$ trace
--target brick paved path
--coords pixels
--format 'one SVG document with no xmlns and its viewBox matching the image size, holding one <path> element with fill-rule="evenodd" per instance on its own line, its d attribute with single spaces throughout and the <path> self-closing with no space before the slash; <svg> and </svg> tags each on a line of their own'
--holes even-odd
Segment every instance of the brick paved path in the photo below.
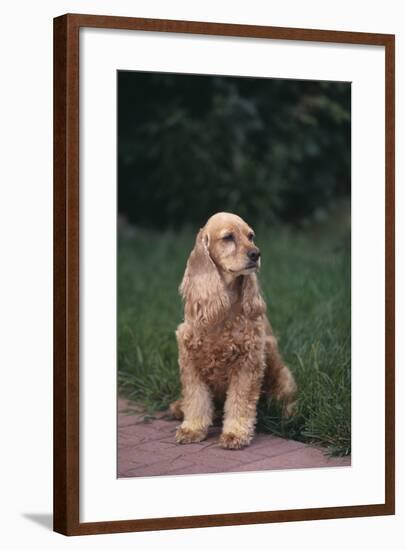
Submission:
<svg viewBox="0 0 405 550">
<path fill-rule="evenodd" d="M 145 422 L 145 417 L 134 409 L 134 404 L 124 399 L 119 399 L 118 408 L 118 477 L 142 477 L 146 476 L 225 472 L 236 472 L 299 468 L 314 468 L 328 466 L 350 466 L 350 457 L 329 458 L 320 449 L 298 442 L 284 439 L 267 434 L 257 434 L 249 447 L 241 450 L 223 450 L 218 443 L 220 427 L 211 427 L 207 440 L 197 444 L 181 445 L 175 443 L 174 436 L 179 421 L 170 419 L 163 413 Z"/>
</svg>

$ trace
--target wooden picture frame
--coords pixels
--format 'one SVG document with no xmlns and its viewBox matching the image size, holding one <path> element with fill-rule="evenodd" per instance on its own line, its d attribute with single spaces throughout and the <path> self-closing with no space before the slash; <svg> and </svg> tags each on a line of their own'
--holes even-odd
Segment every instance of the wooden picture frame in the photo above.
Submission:
<svg viewBox="0 0 405 550">
<path fill-rule="evenodd" d="M 134 18 L 69 14 L 54 19 L 54 530 L 65 535 L 76 535 L 233 525 L 384 515 L 394 514 L 395 506 L 394 375 L 394 268 L 394 54 L 395 42 L 394 35 L 321 30 Z M 208 35 L 346 44 L 375 45 L 385 47 L 385 255 L 385 503 L 378 504 L 238 513 L 82 523 L 80 519 L 79 490 L 79 353 L 80 341 L 79 294 L 80 290 L 79 267 L 79 30 L 84 27 L 202 35 Z"/>
</svg>

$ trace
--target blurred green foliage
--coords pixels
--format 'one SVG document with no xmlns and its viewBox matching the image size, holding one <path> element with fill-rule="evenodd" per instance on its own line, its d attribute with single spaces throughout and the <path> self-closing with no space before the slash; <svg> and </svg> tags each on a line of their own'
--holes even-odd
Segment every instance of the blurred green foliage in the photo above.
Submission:
<svg viewBox="0 0 405 550">
<path fill-rule="evenodd" d="M 318 213 L 325 215 L 336 198 L 350 195 L 350 119 L 351 90 L 349 83 L 237 77 L 224 77 L 119 71 L 118 76 L 118 209 L 133 224 L 148 227 L 161 228 L 202 225 L 210 215 L 217 211 L 233 211 L 246 218 L 268 224 L 279 221 L 296 224 Z"/>
</svg>

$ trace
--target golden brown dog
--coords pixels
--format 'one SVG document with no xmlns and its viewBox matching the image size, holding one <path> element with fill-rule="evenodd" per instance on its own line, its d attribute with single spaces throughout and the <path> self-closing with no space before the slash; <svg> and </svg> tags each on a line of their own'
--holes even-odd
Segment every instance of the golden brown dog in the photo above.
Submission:
<svg viewBox="0 0 405 550">
<path fill-rule="evenodd" d="M 184 420 L 176 432 L 176 442 L 181 443 L 193 443 L 205 439 L 214 415 L 214 403 L 224 402 L 223 430 L 220 441 L 224 448 L 237 449 L 249 444 L 254 434 L 257 403 L 262 390 L 267 391 L 274 397 L 284 402 L 286 413 L 291 412 L 296 391 L 296 384 L 290 371 L 284 364 L 278 352 L 277 343 L 266 315 L 266 306 L 259 289 L 256 272 L 260 266 L 260 251 L 254 243 L 254 233 L 250 226 L 237 216 L 229 213 L 217 213 L 211 217 L 197 235 L 195 246 L 189 257 L 180 290 L 185 306 L 184 321 L 176 331 L 178 345 L 182 395 L 180 400 L 172 404 L 171 409 L 175 416 Z"/>
</svg>

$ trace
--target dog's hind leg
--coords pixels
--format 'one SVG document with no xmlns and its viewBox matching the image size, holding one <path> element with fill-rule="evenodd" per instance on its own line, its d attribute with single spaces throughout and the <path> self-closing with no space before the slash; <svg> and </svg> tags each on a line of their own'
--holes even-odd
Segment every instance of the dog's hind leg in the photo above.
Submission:
<svg viewBox="0 0 405 550">
<path fill-rule="evenodd" d="M 271 333 L 266 336 L 266 366 L 264 386 L 264 390 L 269 396 L 282 402 L 283 406 L 283 413 L 287 416 L 292 416 L 296 409 L 296 402 L 297 386 L 293 376 L 289 368 L 284 363 L 279 353 L 276 339 Z"/>
<path fill-rule="evenodd" d="M 183 420 L 184 416 L 183 410 L 182 407 L 182 399 L 179 399 L 170 404 L 169 409 L 174 418 L 178 420 Z"/>
</svg>

